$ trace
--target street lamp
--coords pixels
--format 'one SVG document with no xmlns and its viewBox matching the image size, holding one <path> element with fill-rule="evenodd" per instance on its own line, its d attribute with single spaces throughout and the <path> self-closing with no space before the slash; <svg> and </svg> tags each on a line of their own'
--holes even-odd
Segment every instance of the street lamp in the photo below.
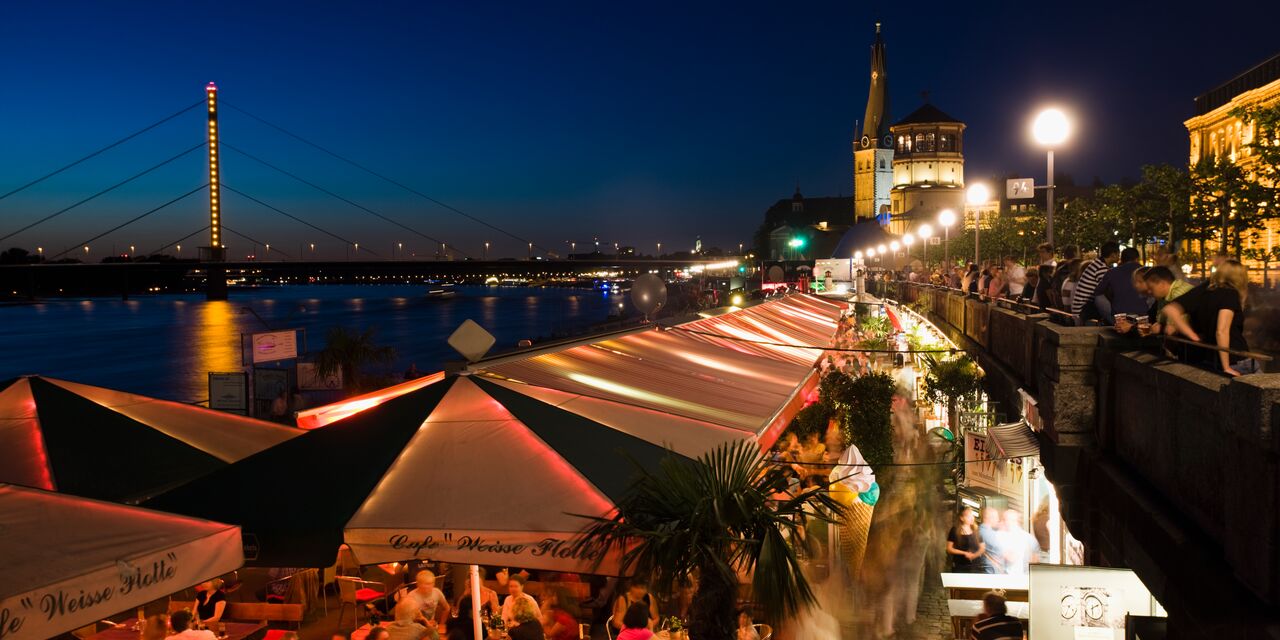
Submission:
<svg viewBox="0 0 1280 640">
<path fill-rule="evenodd" d="M 484 242 L 484 246 L 483 259 L 487 261 L 487 255 L 490 247 L 490 243 L 491 242 L 488 241 Z"/>
<path fill-rule="evenodd" d="M 662 243 L 658 241 L 657 246 L 657 257 L 661 257 L 661 249 Z"/>
<path fill-rule="evenodd" d="M 927 257 L 928 247 L 928 241 L 934 232 L 930 224 L 924 223 L 919 226 L 916 233 L 921 240 L 922 244 L 922 258 L 927 269 L 928 263 Z"/>
<path fill-rule="evenodd" d="M 267 243 L 263 246 L 265 246 L 264 254 L 264 258 L 269 261 L 270 255 L 270 245 L 271 244 Z"/>
<path fill-rule="evenodd" d="M 1053 225 L 1054 204 L 1054 147 L 1061 145 L 1069 137 L 1071 130 L 1071 124 L 1064 112 L 1056 108 L 1048 108 L 1041 111 L 1036 117 L 1032 126 L 1033 136 L 1037 143 L 1047 148 L 1047 170 L 1046 233 L 1046 241 L 1052 245 L 1054 241 Z"/>
<path fill-rule="evenodd" d="M 181 245 L 179 244 L 177 245 L 176 246 L 176 250 L 179 258 L 180 258 L 181 252 Z"/>
<path fill-rule="evenodd" d="M 944 229 L 944 264 L 949 264 L 949 228 L 956 223 L 955 213 L 950 209 L 944 209 L 939 213 L 938 222 Z"/>
<path fill-rule="evenodd" d="M 980 264 L 979 241 L 979 232 L 981 213 L 981 206 L 989 201 L 990 193 L 988 188 L 985 184 L 979 183 L 975 183 L 968 188 L 966 195 L 967 203 L 974 206 L 975 216 L 974 222 L 975 226 L 975 259 L 974 264 Z"/>
</svg>

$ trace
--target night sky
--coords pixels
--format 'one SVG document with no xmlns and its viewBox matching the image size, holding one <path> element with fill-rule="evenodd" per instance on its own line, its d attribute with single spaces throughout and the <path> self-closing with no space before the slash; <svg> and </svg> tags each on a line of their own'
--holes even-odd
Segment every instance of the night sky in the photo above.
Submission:
<svg viewBox="0 0 1280 640">
<path fill-rule="evenodd" d="M 1053 102 L 1075 113 L 1079 130 L 1057 162 L 1079 182 L 1134 177 L 1143 163 L 1185 162 L 1192 98 L 1276 53 L 1280 2 L 1239 3 L 1221 25 L 1176 3 L 1114 2 L 1103 3 L 743 3 L 521 3 L 12 2 L 0 3 L 0 194 L 202 98 L 205 82 L 217 81 L 221 98 L 542 246 L 564 252 L 568 241 L 634 244 L 644 252 L 692 247 L 694 236 L 727 248 L 748 241 L 768 205 L 800 186 L 806 195 L 850 195 L 852 132 L 866 105 L 869 48 L 877 19 L 884 23 L 894 120 L 919 106 L 925 89 L 936 106 L 967 123 L 967 180 L 1016 173 L 1043 178 L 1043 153 L 1027 143 L 1028 118 L 1038 106 Z M 373 178 L 224 107 L 222 139 L 476 256 L 485 240 L 495 243 L 491 255 L 525 256 L 525 245 Z M 201 141 L 202 113 L 199 109 L 0 204 L 0 237 Z M 431 243 L 223 149 L 225 183 L 387 255 L 397 240 L 420 255 L 432 253 Z M 2 244 L 55 253 L 204 183 L 205 159 L 198 151 L 146 177 Z M 344 255 L 338 242 L 229 193 L 225 196 L 226 226 L 296 255 L 300 243 L 315 242 L 325 256 Z M 108 251 L 149 250 L 204 226 L 204 203 L 200 194 L 95 243 L 95 259 Z M 232 254 L 248 253 L 248 242 L 228 233 Z"/>
</svg>

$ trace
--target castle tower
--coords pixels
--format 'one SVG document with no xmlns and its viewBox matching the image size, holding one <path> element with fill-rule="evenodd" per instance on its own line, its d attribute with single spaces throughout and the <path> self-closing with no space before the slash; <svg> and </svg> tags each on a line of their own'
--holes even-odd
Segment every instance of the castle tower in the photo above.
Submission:
<svg viewBox="0 0 1280 640">
<path fill-rule="evenodd" d="M 883 215 L 882 224 L 888 224 L 890 207 L 890 189 L 892 184 L 894 149 L 889 127 L 889 99 L 888 94 L 885 49 L 881 34 L 881 25 L 877 21 L 875 40 L 871 48 L 871 66 L 869 94 L 860 138 L 853 142 L 854 164 L 854 206 L 855 222 Z"/>
<path fill-rule="evenodd" d="M 962 219 L 965 205 L 964 184 L 963 134 L 965 124 L 926 102 L 923 106 L 893 125 L 891 130 L 895 145 L 893 160 L 893 186 L 891 194 L 892 218 L 891 233 L 901 233 L 911 230 L 920 222 L 932 222 L 942 209 L 952 209 L 958 219 Z"/>
</svg>

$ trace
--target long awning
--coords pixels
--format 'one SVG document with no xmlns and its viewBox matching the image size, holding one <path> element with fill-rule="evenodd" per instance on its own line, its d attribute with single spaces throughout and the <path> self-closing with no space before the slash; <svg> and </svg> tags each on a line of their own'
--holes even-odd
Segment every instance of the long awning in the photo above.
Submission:
<svg viewBox="0 0 1280 640">
<path fill-rule="evenodd" d="M 987 428 L 987 433 L 998 449 L 1001 457 L 1015 457 L 1038 456 L 1040 452 L 1039 442 L 1026 422 L 1021 420 L 1017 422 L 991 426 Z"/>
</svg>

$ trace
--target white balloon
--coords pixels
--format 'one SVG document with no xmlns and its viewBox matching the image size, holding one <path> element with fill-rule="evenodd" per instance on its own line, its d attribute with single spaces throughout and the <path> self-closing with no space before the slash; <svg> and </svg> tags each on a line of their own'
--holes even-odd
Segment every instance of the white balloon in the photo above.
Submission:
<svg viewBox="0 0 1280 640">
<path fill-rule="evenodd" d="M 643 274 L 633 282 L 631 293 L 632 302 L 637 309 L 647 316 L 651 316 L 663 307 L 667 300 L 667 292 L 666 283 L 660 278 L 653 274 Z"/>
</svg>

